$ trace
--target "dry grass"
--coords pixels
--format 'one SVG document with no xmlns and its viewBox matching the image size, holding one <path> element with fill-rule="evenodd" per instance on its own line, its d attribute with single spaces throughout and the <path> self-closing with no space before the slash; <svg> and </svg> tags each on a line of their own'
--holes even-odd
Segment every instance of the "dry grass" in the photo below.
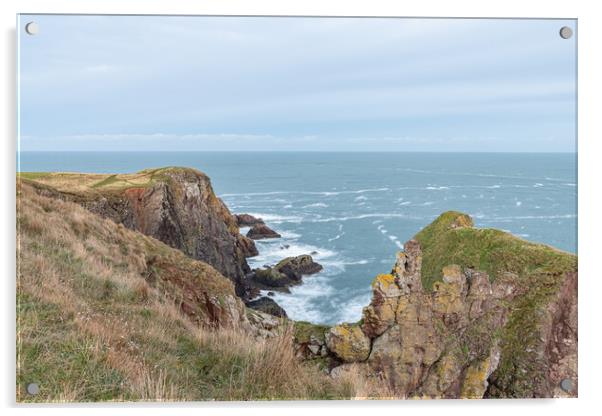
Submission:
<svg viewBox="0 0 602 416">
<path fill-rule="evenodd" d="M 259 341 L 241 329 L 223 328 L 211 331 L 198 326 L 180 312 L 169 293 L 169 286 L 151 287 L 144 278 L 148 256 L 161 257 L 163 263 L 190 264 L 181 270 L 207 271 L 194 261 L 157 241 L 94 215 L 75 204 L 41 196 L 26 184 L 18 184 L 17 245 L 18 274 L 17 289 L 17 401 L 223 400 L 306 399 L 342 398 L 355 396 L 349 382 L 335 382 L 315 367 L 301 363 L 293 356 L 292 329 L 286 328 L 275 338 Z M 40 385 L 40 395 L 27 396 L 24 386 L 35 381 Z M 212 290 L 233 290 L 230 282 L 208 282 Z"/>
<path fill-rule="evenodd" d="M 336 380 L 347 388 L 352 394 L 352 399 L 358 400 L 373 399 L 395 400 L 405 398 L 398 395 L 391 387 L 387 380 L 382 378 L 382 375 L 372 374 L 366 374 L 366 366 L 359 364 L 347 364 L 340 368 L 341 371 L 336 375 Z"/>
</svg>

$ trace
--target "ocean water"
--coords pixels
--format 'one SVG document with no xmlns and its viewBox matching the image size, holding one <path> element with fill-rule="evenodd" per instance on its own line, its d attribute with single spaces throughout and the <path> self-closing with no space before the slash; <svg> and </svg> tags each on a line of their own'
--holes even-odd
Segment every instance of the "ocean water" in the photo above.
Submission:
<svg viewBox="0 0 602 416">
<path fill-rule="evenodd" d="M 405 242 L 444 211 L 457 210 L 470 214 L 478 227 L 493 227 L 509 231 L 524 239 L 545 243 L 570 252 L 577 252 L 576 155 L 552 153 L 369 153 L 260 152 L 25 152 L 20 155 L 20 171 L 55 171 L 127 173 L 153 167 L 184 166 L 197 168 L 210 176 L 216 192 L 234 213 L 249 213 L 263 218 L 268 225 L 282 234 L 282 239 L 257 241 L 260 255 L 248 260 L 252 267 L 275 263 L 284 257 L 315 252 L 314 258 L 325 267 L 321 273 L 304 278 L 304 284 L 292 288 L 291 294 L 276 294 L 275 299 L 293 319 L 329 324 L 356 321 L 370 298 L 370 283 L 377 274 L 390 271 L 396 255 Z"/>
</svg>

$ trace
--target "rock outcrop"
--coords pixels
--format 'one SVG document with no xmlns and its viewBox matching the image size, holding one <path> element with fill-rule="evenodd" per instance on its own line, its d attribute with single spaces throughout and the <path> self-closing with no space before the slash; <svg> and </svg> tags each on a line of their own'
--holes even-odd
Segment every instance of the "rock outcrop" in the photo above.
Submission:
<svg viewBox="0 0 602 416">
<path fill-rule="evenodd" d="M 326 334 L 330 328 L 328 326 L 312 324 L 308 322 L 298 321 L 294 323 L 294 346 L 296 355 L 300 358 L 305 360 L 320 359 L 325 360 L 329 355 L 329 351 L 326 342 Z"/>
<path fill-rule="evenodd" d="M 286 318 L 287 316 L 286 311 L 281 307 L 272 299 L 269 297 L 260 297 L 258 299 L 246 302 L 246 306 L 252 309 L 256 310 L 281 318 Z"/>
<path fill-rule="evenodd" d="M 243 255 L 247 258 L 257 256 L 259 253 L 257 248 L 253 240 L 249 238 L 239 234 L 238 239 L 238 245 L 241 250 Z"/>
<path fill-rule="evenodd" d="M 146 170 L 133 174 L 108 175 L 88 174 L 70 174 L 56 173 L 39 176 L 32 183 L 40 193 L 77 203 L 94 213 L 159 240 L 191 257 L 208 263 L 235 283 L 237 295 L 244 296 L 244 276 L 251 271 L 245 259 L 258 253 L 253 241 L 239 234 L 237 219 L 214 193 L 209 178 L 204 174 L 191 168 L 163 168 Z"/>
<path fill-rule="evenodd" d="M 577 396 L 577 260 L 575 256 L 540 244 L 529 243 L 497 230 L 473 228 L 470 217 L 456 212 L 447 212 L 405 244 L 391 273 L 378 276 L 372 284 L 373 295 L 371 303 L 364 310 L 361 324 L 335 326 L 325 335 L 330 352 L 346 364 L 332 374 L 342 374 L 351 365 L 369 378 L 384 384 L 398 397 L 451 398 Z M 559 388 L 561 379 L 569 378 L 575 387 L 570 393 Z"/>
<path fill-rule="evenodd" d="M 176 249 L 171 248 L 159 241 L 94 214 L 77 204 L 57 198 L 43 195 L 29 183 L 19 181 L 17 185 L 19 202 L 18 229 L 21 245 L 19 253 L 22 264 L 30 264 L 38 255 L 39 247 L 45 247 L 44 264 L 53 270 L 56 287 L 51 290 L 69 297 L 69 301 L 88 311 L 92 311 L 94 297 L 99 297 L 116 310 L 138 311 L 141 305 L 151 306 L 168 301 L 174 304 L 182 314 L 201 327 L 231 327 L 244 328 L 249 327 L 244 304 L 236 295 L 233 283 L 212 266 L 202 261 L 193 259 Z M 32 291 L 39 286 L 38 276 L 29 270 L 20 274 L 22 284 L 28 284 Z M 49 290 L 38 290 L 50 301 L 54 301 Z M 111 309 L 107 306 L 95 311 L 94 315 L 101 315 Z M 57 256 L 50 254 L 60 247 L 62 255 Z M 32 228 L 26 224 L 40 224 Z"/>
<path fill-rule="evenodd" d="M 257 224 L 262 224 L 264 223 L 263 219 L 259 218 L 257 218 L 249 214 L 235 214 L 235 217 L 237 221 L 239 227 L 250 227 Z"/>
<path fill-rule="evenodd" d="M 256 240 L 264 239 L 279 238 L 282 236 L 270 228 L 262 222 L 263 223 L 258 223 L 252 226 L 252 227 L 248 232 L 246 236 L 251 239 Z"/>
<path fill-rule="evenodd" d="M 270 289 L 288 292 L 288 286 L 300 284 L 304 275 L 309 275 L 314 274 L 322 270 L 322 266 L 314 261 L 310 255 L 302 255 L 295 257 L 288 257 L 282 260 L 273 267 L 267 267 L 256 269 L 250 279 L 249 285 L 263 289 Z"/>
</svg>

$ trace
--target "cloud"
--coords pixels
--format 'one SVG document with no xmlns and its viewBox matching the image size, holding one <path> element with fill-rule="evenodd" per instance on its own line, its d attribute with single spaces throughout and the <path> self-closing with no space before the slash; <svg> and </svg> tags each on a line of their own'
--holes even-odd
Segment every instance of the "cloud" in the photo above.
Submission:
<svg viewBox="0 0 602 416">
<path fill-rule="evenodd" d="M 465 138 L 462 146 L 471 150 L 489 150 L 490 143 L 484 137 L 499 137 L 508 149 L 551 150 L 536 137 L 555 137 L 551 151 L 573 149 L 575 140 L 575 38 L 565 41 L 558 36 L 558 26 L 575 24 L 572 20 L 364 19 L 109 16 L 35 16 L 43 30 L 40 36 L 20 38 L 20 131 L 37 139 L 22 137 L 24 149 L 48 148 L 51 138 L 54 149 L 105 149 L 122 150 L 145 145 L 146 140 L 159 151 L 160 144 L 198 149 L 204 142 L 208 148 L 247 149 L 251 144 L 257 148 L 297 149 L 312 143 L 313 148 L 333 148 L 353 145 L 352 150 L 366 149 L 360 138 L 367 137 L 374 147 L 384 148 L 392 137 L 422 138 L 412 144 L 428 151 L 436 137 L 439 150 L 457 150 L 459 138 Z"/>
</svg>

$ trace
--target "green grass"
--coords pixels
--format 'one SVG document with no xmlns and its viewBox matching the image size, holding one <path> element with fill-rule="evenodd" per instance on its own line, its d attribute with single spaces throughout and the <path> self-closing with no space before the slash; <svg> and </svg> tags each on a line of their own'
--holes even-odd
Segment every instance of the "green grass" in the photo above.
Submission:
<svg viewBox="0 0 602 416">
<path fill-rule="evenodd" d="M 294 336 L 298 343 L 308 343 L 312 336 L 319 340 L 323 342 L 325 341 L 325 334 L 330 328 L 329 326 L 310 323 L 311 322 L 299 321 L 294 321 Z"/>
<path fill-rule="evenodd" d="M 492 282 L 503 277 L 505 273 L 511 273 L 513 283 L 517 285 L 516 290 L 522 294 L 507 303 L 509 310 L 508 322 L 502 329 L 488 335 L 488 327 L 475 327 L 478 331 L 462 339 L 471 351 L 478 351 L 479 344 L 488 345 L 490 336 L 499 339 L 502 357 L 494 376 L 495 382 L 501 391 L 512 392 L 512 397 L 531 397 L 537 393 L 533 390 L 545 375 L 546 363 L 539 359 L 533 359 L 532 351 L 536 350 L 540 342 L 541 314 L 566 278 L 566 272 L 577 272 L 577 256 L 542 244 L 532 243 L 495 229 L 478 229 L 471 226 L 452 227 L 459 220 L 464 224 L 473 224 L 466 214 L 451 211 L 443 214 L 414 237 L 420 242 L 423 254 L 422 267 L 422 282 L 426 290 L 432 290 L 434 282 L 441 280 L 441 271 L 444 266 L 452 264 L 487 272 Z"/>
<path fill-rule="evenodd" d="M 219 299 L 234 293 L 231 282 L 203 263 L 191 259 L 164 244 L 94 215 L 75 204 L 39 195 L 25 182 L 16 189 L 21 202 L 17 215 L 18 250 L 17 303 L 17 402 L 137 400 L 213 400 L 322 399 L 351 397 L 353 393 L 347 385 L 336 384 L 313 364 L 301 364 L 294 356 L 291 332 L 265 340 L 257 340 L 254 334 L 239 329 L 223 328 L 212 330 L 201 326 L 180 311 L 179 300 L 190 294 L 190 287 L 196 287 Z M 39 383 L 41 393 L 32 397 L 25 392 L 28 383 Z M 154 286 L 147 278 L 155 279 Z"/>
<path fill-rule="evenodd" d="M 118 399 L 126 400 L 131 397 L 124 385 L 124 378 L 122 374 L 107 363 L 107 350 L 97 344 L 96 340 L 79 332 L 73 321 L 75 317 L 68 313 L 66 314 L 56 305 L 41 301 L 23 293 L 19 293 L 17 300 L 18 325 L 17 330 L 21 342 L 17 344 L 18 357 L 17 392 L 20 401 L 30 401 L 43 402 L 47 401 L 77 399 L 88 401 L 102 401 Z M 26 386 L 30 383 L 37 383 L 41 392 L 35 396 L 31 396 L 26 393 Z"/>
<path fill-rule="evenodd" d="M 118 175 L 111 175 L 106 178 L 96 183 L 91 186 L 93 188 L 99 188 L 108 185 L 112 184 L 118 181 L 117 176 Z"/>
<path fill-rule="evenodd" d="M 33 180 L 44 178 L 49 176 L 51 174 L 48 172 L 18 172 L 17 175 L 18 178 Z"/>
<path fill-rule="evenodd" d="M 422 268 L 422 282 L 425 289 L 432 290 L 433 283 L 442 279 L 442 268 L 448 265 L 457 264 L 465 268 L 472 268 L 488 273 L 492 281 L 505 272 L 513 273 L 522 278 L 552 270 L 557 271 L 568 271 L 576 269 L 576 256 L 542 244 L 530 243 L 505 232 L 494 229 L 479 229 L 471 227 L 452 228 L 452 224 L 460 218 L 468 218 L 465 214 L 450 211 L 443 214 L 432 223 L 417 234 L 414 238 L 420 242 L 423 255 Z"/>
</svg>

